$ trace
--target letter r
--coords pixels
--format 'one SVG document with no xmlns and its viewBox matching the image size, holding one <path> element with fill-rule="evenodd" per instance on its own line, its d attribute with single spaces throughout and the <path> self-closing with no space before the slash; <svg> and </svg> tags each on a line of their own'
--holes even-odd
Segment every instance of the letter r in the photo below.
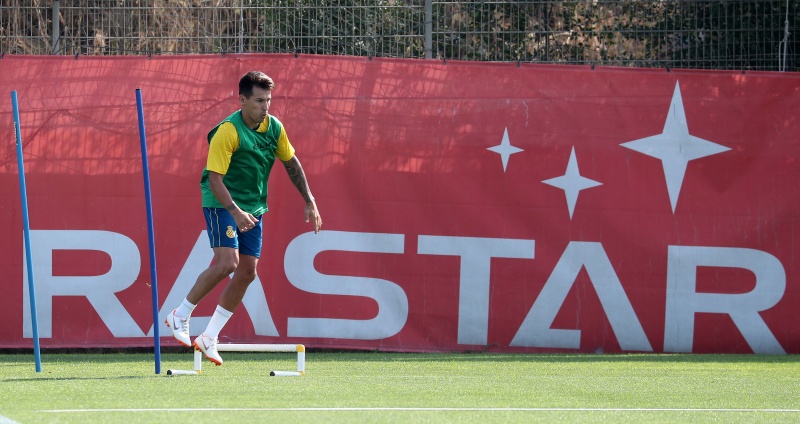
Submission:
<svg viewBox="0 0 800 424">
<path fill-rule="evenodd" d="M 137 246 L 130 238 L 114 232 L 91 230 L 33 230 L 31 234 L 31 256 L 34 268 L 36 301 L 40 336 L 44 338 L 52 338 L 52 298 L 59 296 L 82 296 L 86 298 L 115 337 L 145 337 L 144 333 L 114 294 L 129 287 L 135 282 L 140 270 L 141 260 Z M 54 250 L 93 250 L 105 252 L 111 257 L 111 267 L 106 274 L 95 276 L 53 276 L 53 254 Z M 28 284 L 24 282 L 23 337 L 32 337 Z M 27 268 L 23 265 L 25 280 L 27 282 Z"/>
<path fill-rule="evenodd" d="M 785 354 L 784 350 L 759 314 L 760 311 L 766 310 L 778 303 L 784 294 L 786 283 L 785 270 L 778 259 L 763 251 L 741 248 L 679 246 L 669 246 L 668 255 L 667 289 L 664 346 L 664 352 L 692 352 L 694 336 L 694 318 L 696 313 L 709 313 L 728 314 L 755 354 Z M 740 294 L 698 293 L 696 289 L 696 269 L 702 266 L 743 268 L 752 271 L 756 277 L 756 284 L 752 291 Z"/>
</svg>

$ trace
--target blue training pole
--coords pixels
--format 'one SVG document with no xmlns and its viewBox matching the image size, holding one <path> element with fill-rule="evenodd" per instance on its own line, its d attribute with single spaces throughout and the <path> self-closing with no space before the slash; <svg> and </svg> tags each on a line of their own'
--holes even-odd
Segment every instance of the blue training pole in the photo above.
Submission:
<svg viewBox="0 0 800 424">
<path fill-rule="evenodd" d="M 158 309 L 158 292 L 154 235 L 154 230 L 152 209 L 148 159 L 142 97 L 141 93 L 141 89 L 136 89 L 136 95 L 139 131 L 142 159 L 144 182 L 147 216 L 149 245 L 151 280 L 151 288 L 153 319 L 153 325 L 155 374 L 160 374 L 161 370 L 161 362 L 160 343 Z"/>
<path fill-rule="evenodd" d="M 14 127 L 16 139 L 16 151 L 18 163 L 22 212 L 24 231 L 24 240 L 27 271 L 32 332 L 34 346 L 35 368 L 37 373 L 42 371 L 38 327 L 35 290 L 34 285 L 34 273 L 32 265 L 32 258 L 30 238 L 30 230 L 28 210 L 22 144 L 20 125 L 20 120 L 17 95 L 17 91 L 12 91 L 11 94 L 13 111 Z"/>
</svg>

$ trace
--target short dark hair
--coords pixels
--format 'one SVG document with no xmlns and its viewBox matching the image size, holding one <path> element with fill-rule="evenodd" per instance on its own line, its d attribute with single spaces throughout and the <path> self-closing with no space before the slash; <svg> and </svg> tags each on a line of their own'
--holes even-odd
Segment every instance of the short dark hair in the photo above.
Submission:
<svg viewBox="0 0 800 424">
<path fill-rule="evenodd" d="M 239 84 L 239 94 L 249 98 L 253 92 L 253 87 L 258 87 L 270 91 L 274 89 L 275 85 L 272 79 L 261 71 L 250 71 L 241 77 Z"/>
</svg>

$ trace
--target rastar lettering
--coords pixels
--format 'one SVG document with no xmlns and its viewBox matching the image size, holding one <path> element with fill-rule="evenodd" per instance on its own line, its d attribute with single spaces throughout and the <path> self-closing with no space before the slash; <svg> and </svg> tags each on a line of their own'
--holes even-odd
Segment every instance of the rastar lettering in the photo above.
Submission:
<svg viewBox="0 0 800 424">
<path fill-rule="evenodd" d="M 669 246 L 664 347 L 667 352 L 691 352 L 694 338 L 694 317 L 698 312 L 729 315 L 754 353 L 786 353 L 759 314 L 775 305 L 782 299 L 786 285 L 785 271 L 779 260 L 766 252 L 752 249 L 721 247 Z M 36 230 L 31 233 L 40 337 L 52 338 L 52 300 L 60 296 L 84 296 L 114 336 L 119 338 L 146 337 L 144 333 L 115 295 L 135 283 L 141 267 L 140 253 L 135 243 L 124 235 L 105 231 L 81 230 Z M 378 303 L 378 313 L 374 318 L 358 320 L 323 318 L 287 317 L 287 336 L 342 339 L 375 340 L 391 337 L 402 331 L 408 318 L 409 300 L 404 290 L 396 283 L 384 279 L 322 274 L 313 269 L 314 257 L 326 251 L 404 254 L 405 235 L 327 231 L 316 235 L 309 233 L 298 236 L 288 245 L 284 257 L 284 267 L 289 283 L 301 290 L 322 295 L 365 296 Z M 511 342 L 510 346 L 577 349 L 580 343 L 580 330 L 550 328 L 580 270 L 586 269 L 621 348 L 627 351 L 653 351 L 652 347 L 612 265 L 602 245 L 595 242 L 570 242 Z M 480 345 L 487 343 L 488 335 L 490 274 L 492 258 L 534 259 L 534 240 L 526 240 L 419 235 L 417 254 L 460 257 L 459 288 L 458 343 Z M 697 293 L 696 272 L 698 267 L 729 267 L 749 270 L 756 276 L 755 286 L 750 292 L 737 294 Z M 98 250 L 111 256 L 111 268 L 107 273 L 97 276 L 58 276 L 53 273 L 52 257 L 55 250 Z M 213 255 L 205 243 L 206 235 L 201 233 L 164 303 L 170 305 L 177 303 Z M 279 336 L 258 277 L 245 296 L 241 307 L 251 319 L 256 335 Z M 23 336 L 30 338 L 30 314 L 27 284 L 23 284 Z M 203 328 L 208 317 L 193 317 L 194 328 Z M 161 310 L 158 315 L 163 319 L 169 311 Z"/>
</svg>

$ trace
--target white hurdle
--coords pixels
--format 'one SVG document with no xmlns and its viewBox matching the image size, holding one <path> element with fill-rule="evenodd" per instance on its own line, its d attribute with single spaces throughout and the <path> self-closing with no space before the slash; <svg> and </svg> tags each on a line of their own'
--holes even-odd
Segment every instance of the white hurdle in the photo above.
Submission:
<svg viewBox="0 0 800 424">
<path fill-rule="evenodd" d="M 303 376 L 305 373 L 305 346 L 301 344 L 218 344 L 216 349 L 220 352 L 297 352 L 297 371 L 270 371 L 269 376 Z M 194 355 L 194 370 L 188 370 L 171 369 L 167 370 L 167 375 L 198 375 L 202 372 L 203 353 L 199 351 L 195 350 Z"/>
</svg>

